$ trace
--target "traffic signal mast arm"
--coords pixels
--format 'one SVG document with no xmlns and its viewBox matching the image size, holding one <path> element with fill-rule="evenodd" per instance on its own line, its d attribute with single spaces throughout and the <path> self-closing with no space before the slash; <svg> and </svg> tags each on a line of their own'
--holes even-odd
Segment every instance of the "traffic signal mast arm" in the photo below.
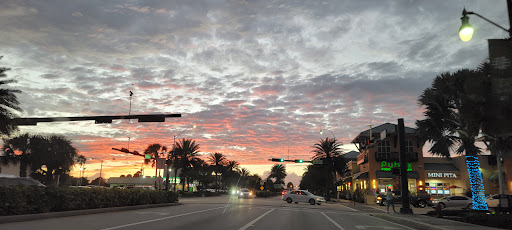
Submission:
<svg viewBox="0 0 512 230">
<path fill-rule="evenodd" d="M 286 162 L 303 163 L 309 163 L 321 165 L 323 164 L 323 160 L 303 161 L 305 160 L 299 159 L 293 159 L 295 160 L 280 158 L 272 158 L 267 160 L 270 160 L 268 161 L 281 162 Z"/>
<path fill-rule="evenodd" d="M 129 153 L 133 155 L 136 155 L 145 157 L 145 154 L 142 154 L 137 151 L 132 151 L 134 152 L 127 150 L 129 149 L 123 148 L 119 149 L 115 148 L 111 148 L 114 150 L 126 153 Z M 151 158 L 153 158 L 152 156 Z"/>
</svg>

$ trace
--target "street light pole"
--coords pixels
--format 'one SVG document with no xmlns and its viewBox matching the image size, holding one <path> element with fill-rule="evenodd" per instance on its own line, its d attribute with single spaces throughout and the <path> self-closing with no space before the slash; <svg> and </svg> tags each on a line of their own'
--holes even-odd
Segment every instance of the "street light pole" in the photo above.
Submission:
<svg viewBox="0 0 512 230">
<path fill-rule="evenodd" d="M 101 186 L 102 174 L 102 165 L 104 161 L 105 160 L 101 160 L 100 173 L 98 182 L 98 186 Z"/>
<path fill-rule="evenodd" d="M 507 0 L 508 16 L 510 29 L 507 29 L 490 20 L 483 16 L 477 13 L 470 11 L 469 12 L 464 8 L 461 19 L 462 20 L 462 24 L 459 30 L 459 35 L 462 41 L 466 42 L 468 41 L 472 38 L 473 32 L 473 28 L 470 26 L 469 21 L 469 17 L 466 15 L 475 15 L 494 25 L 499 28 L 505 31 L 509 34 L 509 38 L 512 38 L 512 0 Z"/>
</svg>

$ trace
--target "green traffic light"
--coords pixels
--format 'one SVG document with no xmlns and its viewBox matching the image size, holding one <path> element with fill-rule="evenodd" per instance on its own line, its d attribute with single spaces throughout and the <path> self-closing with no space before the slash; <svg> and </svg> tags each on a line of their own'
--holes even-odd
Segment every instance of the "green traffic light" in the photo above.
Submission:
<svg viewBox="0 0 512 230">
<path fill-rule="evenodd" d="M 280 162 L 284 162 L 284 159 L 280 159 Z"/>
</svg>

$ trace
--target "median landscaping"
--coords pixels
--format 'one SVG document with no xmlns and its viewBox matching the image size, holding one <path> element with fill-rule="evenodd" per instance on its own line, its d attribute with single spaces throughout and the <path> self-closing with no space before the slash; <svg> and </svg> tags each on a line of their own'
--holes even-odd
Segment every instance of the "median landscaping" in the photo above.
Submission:
<svg viewBox="0 0 512 230">
<path fill-rule="evenodd" d="M 426 215 L 442 218 L 459 221 L 467 223 L 485 226 L 499 228 L 508 229 L 512 229 L 512 214 L 508 213 L 499 213 L 488 211 L 464 210 L 442 210 L 438 212 L 434 211 L 429 211 Z"/>
<path fill-rule="evenodd" d="M 135 189 L 116 189 L 94 188 L 86 189 L 82 188 L 58 187 L 49 187 L 24 186 L 20 187 L 0 187 L 0 215 L 17 215 L 79 210 L 116 207 L 151 204 L 174 203 L 178 202 L 178 196 L 176 192 Z"/>
</svg>

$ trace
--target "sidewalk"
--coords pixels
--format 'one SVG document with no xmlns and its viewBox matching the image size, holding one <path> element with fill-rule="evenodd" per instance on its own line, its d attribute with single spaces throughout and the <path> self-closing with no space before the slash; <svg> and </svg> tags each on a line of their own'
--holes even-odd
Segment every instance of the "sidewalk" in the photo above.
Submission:
<svg viewBox="0 0 512 230">
<path fill-rule="evenodd" d="M 340 200 L 340 204 L 359 211 L 370 211 L 369 215 L 379 218 L 383 220 L 388 221 L 406 226 L 414 229 L 427 230 L 462 230 L 469 229 L 494 230 L 499 229 L 483 226 L 477 225 L 451 220 L 440 218 L 433 217 L 422 214 L 417 214 L 417 213 L 410 215 L 407 214 L 393 213 L 388 214 L 385 207 L 376 206 L 375 204 L 369 204 L 357 203 L 354 205 L 347 200 Z M 396 211 L 399 212 L 401 206 L 396 206 Z M 423 213 L 432 210 L 431 208 L 427 208 Z M 327 203 L 338 203 L 334 200 Z"/>
</svg>

